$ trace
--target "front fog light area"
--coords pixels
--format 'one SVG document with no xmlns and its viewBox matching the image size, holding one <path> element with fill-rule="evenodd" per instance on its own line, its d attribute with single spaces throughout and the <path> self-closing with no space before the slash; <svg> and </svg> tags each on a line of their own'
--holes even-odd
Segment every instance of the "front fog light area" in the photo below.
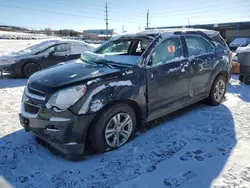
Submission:
<svg viewBox="0 0 250 188">
<path fill-rule="evenodd" d="M 86 91 L 86 86 L 84 85 L 79 85 L 81 86 L 76 86 L 64 89 L 59 91 L 52 95 L 47 104 L 46 103 L 46 107 L 55 107 L 61 110 L 64 110 L 75 104 L 84 94 Z"/>
</svg>

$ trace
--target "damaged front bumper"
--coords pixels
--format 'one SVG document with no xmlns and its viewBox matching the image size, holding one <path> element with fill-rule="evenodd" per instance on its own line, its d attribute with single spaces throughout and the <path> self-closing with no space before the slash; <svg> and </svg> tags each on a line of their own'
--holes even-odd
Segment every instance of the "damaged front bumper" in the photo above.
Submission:
<svg viewBox="0 0 250 188">
<path fill-rule="evenodd" d="M 30 97 L 25 92 L 23 99 L 21 107 L 21 112 L 19 115 L 20 122 L 26 131 L 30 131 L 40 138 L 46 142 L 61 153 L 67 156 L 78 156 L 83 154 L 85 147 L 85 139 L 87 135 L 87 129 L 94 117 L 94 114 L 86 115 L 81 115 L 81 116 L 73 114 L 72 112 L 68 110 L 57 112 L 52 109 L 48 109 L 45 105 L 45 101 L 41 101 L 41 97 L 35 100 L 36 95 L 32 94 Z M 39 105 L 38 100 L 40 103 Z"/>
</svg>

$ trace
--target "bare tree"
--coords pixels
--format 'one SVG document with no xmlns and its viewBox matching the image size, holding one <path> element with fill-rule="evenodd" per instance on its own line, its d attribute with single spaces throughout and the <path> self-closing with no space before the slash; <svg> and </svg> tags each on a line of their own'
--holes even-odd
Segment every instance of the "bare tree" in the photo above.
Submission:
<svg viewBox="0 0 250 188">
<path fill-rule="evenodd" d="M 45 28 L 45 34 L 49 36 L 52 36 L 52 29 L 48 28 Z"/>
</svg>

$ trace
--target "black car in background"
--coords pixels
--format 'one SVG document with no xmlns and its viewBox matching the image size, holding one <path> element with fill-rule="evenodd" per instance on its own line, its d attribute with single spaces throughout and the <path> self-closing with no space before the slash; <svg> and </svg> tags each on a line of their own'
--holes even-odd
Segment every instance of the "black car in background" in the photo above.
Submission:
<svg viewBox="0 0 250 188">
<path fill-rule="evenodd" d="M 227 83 L 230 78 L 230 64 L 231 60 L 230 51 L 218 32 L 209 30 L 187 29 L 173 29 L 169 30 L 150 30 L 137 33 L 116 36 L 96 49 L 95 53 L 85 52 L 80 59 L 35 73 L 29 79 L 23 95 L 20 117 L 20 122 L 26 131 L 31 131 L 38 137 L 42 139 L 66 155 L 77 156 L 82 154 L 86 145 L 90 145 L 98 152 L 102 152 L 120 147 L 134 137 L 136 128 L 145 123 L 194 103 L 204 99 L 211 105 L 219 105 L 223 99 Z"/>
<path fill-rule="evenodd" d="M 47 68 L 58 63 L 70 60 L 79 58 L 82 52 L 87 51 L 93 51 L 95 48 L 85 42 L 72 40 L 57 39 L 55 40 L 46 40 L 39 43 L 35 45 L 29 47 L 24 50 L 17 52 L 15 52 L 7 56 L 0 57 L 0 69 L 4 71 L 4 72 L 8 72 L 15 76 L 24 77 L 28 77 L 34 73 L 42 69 Z"/>
</svg>

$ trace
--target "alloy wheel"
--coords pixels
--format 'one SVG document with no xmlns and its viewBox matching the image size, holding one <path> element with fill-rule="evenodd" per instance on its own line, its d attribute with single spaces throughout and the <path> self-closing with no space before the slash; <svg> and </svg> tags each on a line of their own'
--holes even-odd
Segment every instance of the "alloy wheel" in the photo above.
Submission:
<svg viewBox="0 0 250 188">
<path fill-rule="evenodd" d="M 215 88 L 214 97 L 215 101 L 220 102 L 221 102 L 222 99 L 224 95 L 225 91 L 225 84 L 223 80 L 219 80 L 216 85 Z"/>
<path fill-rule="evenodd" d="M 111 118 L 107 124 L 107 125 L 105 129 L 105 139 L 107 143 L 110 147 L 115 148 L 119 147 L 127 142 L 130 137 L 132 133 L 133 127 L 133 123 L 132 119 L 129 114 L 125 113 L 118 113 Z"/>
</svg>

